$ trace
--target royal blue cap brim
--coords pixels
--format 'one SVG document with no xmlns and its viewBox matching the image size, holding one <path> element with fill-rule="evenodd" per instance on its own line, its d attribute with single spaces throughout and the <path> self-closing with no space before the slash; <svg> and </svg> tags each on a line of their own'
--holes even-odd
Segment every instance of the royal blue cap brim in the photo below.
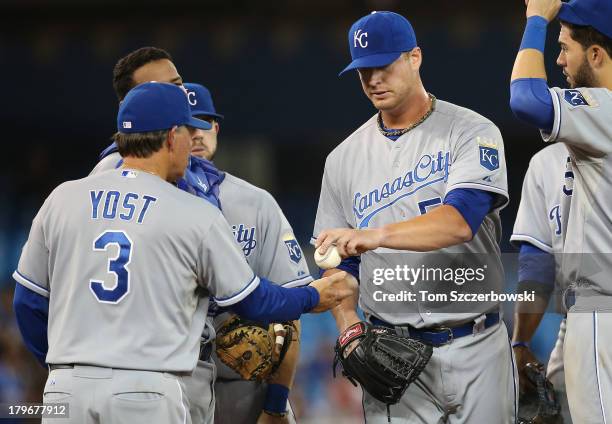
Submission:
<svg viewBox="0 0 612 424">
<path fill-rule="evenodd" d="M 399 58 L 402 52 L 393 52 L 391 53 L 386 53 L 374 54 L 355 59 L 344 69 L 339 73 L 339 76 L 348 71 L 353 69 L 364 68 L 383 67 L 388 65 L 393 62 Z"/>
<path fill-rule="evenodd" d="M 567 3 L 562 3 L 561 8 L 558 14 L 558 18 L 562 21 L 577 25 L 584 26 L 588 26 L 589 24 L 579 17 L 575 12 L 571 5 Z"/>
<path fill-rule="evenodd" d="M 195 128 L 206 130 L 210 130 L 213 126 L 211 124 L 203 120 L 192 117 L 190 119 L 185 125 Z"/>
<path fill-rule="evenodd" d="M 191 110 L 192 112 L 192 116 L 196 117 L 199 116 L 213 117 L 215 118 L 224 119 L 224 115 L 216 113 L 217 112 L 211 112 L 203 110 L 197 110 L 192 108 Z"/>
</svg>

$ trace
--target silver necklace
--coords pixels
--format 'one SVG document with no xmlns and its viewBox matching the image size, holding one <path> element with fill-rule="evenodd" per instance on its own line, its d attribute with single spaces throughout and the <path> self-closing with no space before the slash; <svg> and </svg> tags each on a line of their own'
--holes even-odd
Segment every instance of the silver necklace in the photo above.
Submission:
<svg viewBox="0 0 612 424">
<path fill-rule="evenodd" d="M 385 127 L 382 117 L 382 113 L 379 111 L 377 119 L 377 125 L 379 130 L 383 136 L 388 137 L 398 137 L 410 131 L 422 123 L 431 115 L 435 108 L 436 101 L 436 97 L 430 93 L 427 93 L 431 101 L 431 105 L 428 111 L 416 122 L 410 125 L 409 127 L 401 129 L 389 129 Z"/>
</svg>

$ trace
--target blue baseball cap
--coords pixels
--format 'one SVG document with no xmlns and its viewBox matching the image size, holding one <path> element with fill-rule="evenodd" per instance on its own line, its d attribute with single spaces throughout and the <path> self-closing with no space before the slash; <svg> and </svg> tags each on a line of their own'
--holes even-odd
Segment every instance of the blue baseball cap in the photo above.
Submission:
<svg viewBox="0 0 612 424">
<path fill-rule="evenodd" d="M 591 26 L 608 37 L 612 39 L 612 0 L 570 0 L 569 2 L 563 3 L 557 17 L 561 20 L 573 24 L 583 26 Z"/>
<path fill-rule="evenodd" d="M 209 130 L 213 127 L 207 122 L 199 119 L 193 118 L 185 90 L 173 84 L 157 82 L 148 82 L 139 85 L 130 90 L 120 105 L 117 120 L 117 130 L 122 133 L 137 133 L 164 130 L 183 125 Z"/>
<path fill-rule="evenodd" d="M 217 113 L 213 103 L 212 97 L 210 91 L 203 85 L 192 83 L 185 83 L 184 86 L 187 91 L 187 95 L 193 116 L 198 116 L 203 115 L 223 119 L 223 115 Z"/>
<path fill-rule="evenodd" d="M 416 36 L 412 26 L 408 20 L 397 13 L 385 11 L 375 11 L 355 22 L 350 29 L 348 35 L 349 45 L 352 61 L 339 75 L 353 69 L 360 68 L 383 67 L 395 61 L 404 52 L 410 51 L 417 46 Z"/>
</svg>

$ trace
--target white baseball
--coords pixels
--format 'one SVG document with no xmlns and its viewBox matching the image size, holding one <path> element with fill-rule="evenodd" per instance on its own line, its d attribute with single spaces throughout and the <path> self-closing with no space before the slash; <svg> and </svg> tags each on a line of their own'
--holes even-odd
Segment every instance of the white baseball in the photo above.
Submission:
<svg viewBox="0 0 612 424">
<path fill-rule="evenodd" d="M 315 262 L 320 268 L 325 269 L 330 269 L 335 268 L 341 263 L 341 259 L 340 255 L 336 246 L 330 246 L 324 255 L 319 254 L 319 249 L 315 250 L 314 258 Z"/>
</svg>

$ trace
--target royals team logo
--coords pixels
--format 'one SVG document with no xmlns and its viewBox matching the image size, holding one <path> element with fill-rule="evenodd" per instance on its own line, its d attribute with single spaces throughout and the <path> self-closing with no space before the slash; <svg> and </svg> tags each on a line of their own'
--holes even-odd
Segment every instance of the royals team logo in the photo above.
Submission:
<svg viewBox="0 0 612 424">
<path fill-rule="evenodd" d="M 248 227 L 243 224 L 239 224 L 237 225 L 232 225 L 232 231 L 237 242 L 241 247 L 245 256 L 248 257 L 253 251 L 257 245 L 256 234 L 256 227 Z"/>
<path fill-rule="evenodd" d="M 302 256 L 302 252 L 300 247 L 298 243 L 293 234 L 290 233 L 283 236 L 283 240 L 288 250 L 290 259 L 297 264 L 301 260 Z"/>
<path fill-rule="evenodd" d="M 491 171 L 497 170 L 499 167 L 499 156 L 498 145 L 494 140 L 483 137 L 477 137 L 477 141 L 479 146 L 479 157 L 481 166 Z"/>
<path fill-rule="evenodd" d="M 588 90 L 584 89 L 583 90 L 577 89 L 568 89 L 564 91 L 564 100 L 572 106 L 598 106 L 598 103 Z"/>
<path fill-rule="evenodd" d="M 368 34 L 367 32 L 363 32 L 361 31 L 363 30 L 359 29 L 354 32 L 354 48 L 357 48 L 358 46 L 362 48 L 366 48 L 368 45 L 367 36 L 368 38 Z"/>
</svg>

